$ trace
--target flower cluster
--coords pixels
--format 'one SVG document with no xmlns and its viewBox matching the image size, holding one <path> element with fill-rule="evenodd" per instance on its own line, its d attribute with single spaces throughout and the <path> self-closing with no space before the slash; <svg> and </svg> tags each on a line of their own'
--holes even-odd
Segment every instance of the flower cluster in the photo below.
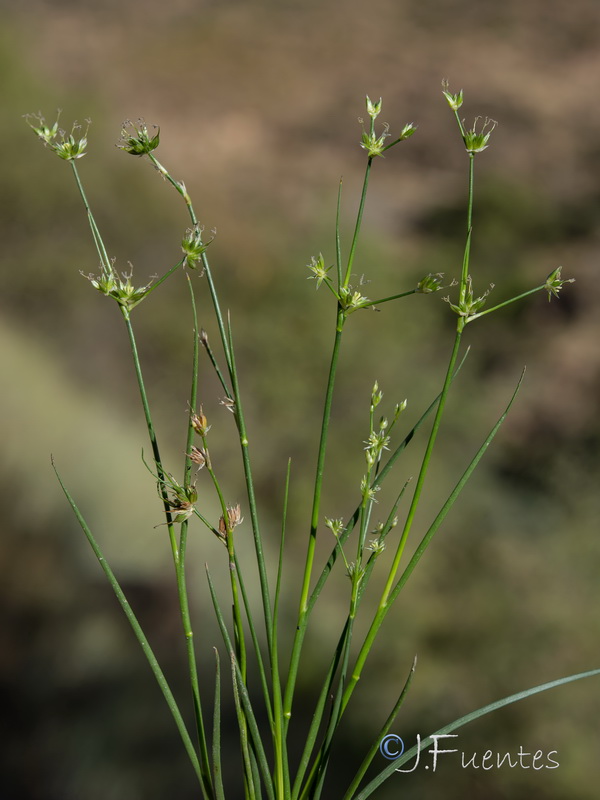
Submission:
<svg viewBox="0 0 600 800">
<path fill-rule="evenodd" d="M 152 126 L 155 132 L 153 136 L 150 134 L 146 125 L 143 119 L 139 119 L 136 123 L 126 120 L 123 124 L 121 131 L 121 137 L 117 146 L 126 152 L 135 156 L 142 156 L 150 153 L 158 147 L 160 142 L 160 128 L 157 126 Z"/>
<path fill-rule="evenodd" d="M 202 258 L 203 254 L 212 241 L 211 238 L 207 243 L 203 242 L 203 235 L 204 229 L 198 223 L 192 228 L 188 229 L 182 241 L 181 247 L 185 255 L 183 265 L 192 269 L 196 269 Z"/>
<path fill-rule="evenodd" d="M 143 300 L 150 290 L 153 280 L 144 286 L 136 288 L 131 282 L 133 271 L 130 263 L 131 269 L 129 273 L 124 273 L 120 278 L 111 266 L 110 272 L 103 268 L 101 275 L 97 276 L 89 275 L 84 276 L 89 279 L 93 287 L 105 295 L 111 297 L 116 300 L 119 305 L 128 312 Z"/>
<path fill-rule="evenodd" d="M 443 272 L 434 274 L 430 273 L 420 280 L 417 285 L 417 292 L 425 294 L 439 291 L 442 287 Z"/>
<path fill-rule="evenodd" d="M 328 279 L 328 273 L 331 267 L 325 267 L 323 255 L 320 253 L 318 258 L 312 257 L 310 262 L 307 266 L 308 268 L 313 274 L 307 277 L 317 281 L 316 286 L 316 290 L 320 287 L 323 281 Z"/>
<path fill-rule="evenodd" d="M 86 120 L 87 126 L 85 131 L 81 136 L 82 126 L 75 122 L 69 134 L 58 128 L 58 118 L 51 127 L 47 125 L 44 117 L 40 113 L 25 115 L 25 119 L 36 135 L 43 141 L 44 145 L 50 147 L 62 160 L 73 161 L 84 156 L 87 145 L 87 135 L 89 128 L 90 120 Z"/>
<path fill-rule="evenodd" d="M 490 292 L 494 288 L 494 284 L 490 284 L 490 286 L 480 297 L 474 297 L 472 286 L 472 280 L 470 275 L 467 278 L 464 296 L 457 304 L 453 304 L 447 296 L 444 300 L 449 303 L 451 309 L 460 316 L 468 318 L 477 314 L 484 305 Z"/>
<path fill-rule="evenodd" d="M 561 278 L 562 267 L 560 266 L 549 274 L 546 280 L 544 287 L 548 294 L 548 300 L 551 300 L 552 296 L 559 297 L 559 293 L 565 283 L 574 282 L 575 278 L 565 279 Z"/>
</svg>

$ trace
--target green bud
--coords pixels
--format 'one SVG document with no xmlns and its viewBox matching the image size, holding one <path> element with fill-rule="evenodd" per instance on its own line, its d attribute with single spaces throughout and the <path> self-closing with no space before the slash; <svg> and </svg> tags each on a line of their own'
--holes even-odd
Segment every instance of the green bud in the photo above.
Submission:
<svg viewBox="0 0 600 800">
<path fill-rule="evenodd" d="M 408 138 L 414 134 L 418 127 L 413 123 L 407 123 L 403 128 L 400 136 L 400 140 L 404 140 Z"/>
<path fill-rule="evenodd" d="M 376 380 L 372 389 L 371 400 L 371 407 L 374 408 L 380 403 L 383 397 L 383 392 L 379 388 L 378 382 Z"/>
<path fill-rule="evenodd" d="M 452 110 L 457 111 L 462 106 L 463 102 L 463 92 L 462 88 L 457 94 L 452 94 L 449 90 L 449 85 L 447 80 L 442 81 L 443 94 Z"/>
<path fill-rule="evenodd" d="M 422 278 L 417 285 L 417 292 L 422 293 L 432 293 L 437 291 L 442 288 L 443 273 L 438 273 L 434 274 L 430 273 Z"/>
<path fill-rule="evenodd" d="M 546 280 L 544 287 L 548 294 L 548 300 L 550 301 L 553 295 L 558 298 L 560 291 L 565 283 L 574 282 L 575 279 L 561 279 L 562 266 L 560 266 L 549 274 Z"/>
<path fill-rule="evenodd" d="M 366 95 L 366 103 L 367 111 L 370 117 L 374 120 L 380 114 L 382 105 L 382 101 L 381 97 L 377 103 L 373 103 L 370 98 Z"/>
</svg>

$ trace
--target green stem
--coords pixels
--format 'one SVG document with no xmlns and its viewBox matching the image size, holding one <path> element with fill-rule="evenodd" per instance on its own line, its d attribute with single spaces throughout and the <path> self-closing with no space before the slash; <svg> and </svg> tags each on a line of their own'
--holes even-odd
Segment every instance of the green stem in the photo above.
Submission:
<svg viewBox="0 0 600 800">
<path fill-rule="evenodd" d="M 206 251 L 202 252 L 202 262 L 209 289 L 232 386 L 233 393 L 236 404 L 236 420 L 238 427 L 247 492 L 260 580 L 266 631 L 269 646 L 272 632 L 271 610 L 266 569 L 262 548 L 252 473 L 248 449 L 248 441 L 242 409 L 234 357 L 231 339 L 226 330 Z M 184 199 L 192 224 L 197 225 L 198 221 L 189 195 L 184 184 L 173 179 L 164 166 L 151 153 L 147 156 L 156 168 Z M 227 392 L 223 379 L 222 384 Z"/>
<path fill-rule="evenodd" d="M 163 283 L 169 277 L 178 269 L 182 266 L 184 259 L 182 259 L 171 268 L 154 283 L 147 289 L 142 299 L 144 299 L 147 297 Z M 131 308 L 135 307 L 138 303 L 130 305 L 130 309 Z"/>
<path fill-rule="evenodd" d="M 323 413 L 315 479 L 310 532 L 304 571 L 296 630 L 293 645 L 284 699 L 284 716 L 288 728 L 301 650 L 308 620 L 309 609 L 308 605 L 311 577 L 315 553 L 317 529 L 319 521 L 321 496 L 327 441 L 336 373 L 340 351 L 344 323 L 346 318 L 343 310 L 338 305 L 336 331 L 331 359 Z"/>
<path fill-rule="evenodd" d="M 521 299 L 546 288 L 545 284 L 544 284 L 527 291 L 516 296 L 493 307 L 466 317 L 466 322 L 469 323 L 476 319 L 506 306 Z"/>
<path fill-rule="evenodd" d="M 281 682 L 279 667 L 278 636 L 279 610 L 280 593 L 283 567 L 283 561 L 287 516 L 291 466 L 291 460 L 288 460 L 284 495 L 278 565 L 273 608 L 273 633 L 271 643 L 271 657 L 273 707 L 274 739 L 275 777 L 276 796 L 282 800 L 290 798 L 290 783 L 289 768 L 285 743 L 285 731 L 283 711 L 283 702 Z"/>
<path fill-rule="evenodd" d="M 206 737 L 204 727 L 197 669 L 185 577 L 185 556 L 187 537 L 187 522 L 182 525 L 179 547 L 178 546 L 171 517 L 169 500 L 164 480 L 165 476 L 146 391 L 134 333 L 129 314 L 124 307 L 120 306 L 127 328 L 134 365 L 149 436 L 159 479 L 160 490 L 166 517 L 170 543 L 175 569 L 182 624 L 186 643 L 191 690 L 192 692 L 203 773 L 207 781 L 211 784 L 211 777 Z"/>
<path fill-rule="evenodd" d="M 342 711 L 346 707 L 360 677 L 365 663 L 374 642 L 375 638 L 389 607 L 388 599 L 392 590 L 401 559 L 420 499 L 422 490 L 437 436 L 460 345 L 462 331 L 458 330 L 455 339 L 454 345 L 432 428 L 402 534 L 396 552 L 375 616 L 357 658 L 352 675 L 345 692 L 342 707 Z"/>
<path fill-rule="evenodd" d="M 103 271 L 108 275 L 112 274 L 112 266 L 101 236 L 90 207 L 74 160 L 71 160 L 70 162 L 77 185 L 86 210 L 93 238 L 103 267 Z"/>
<path fill-rule="evenodd" d="M 406 520 L 379 604 L 371 625 L 356 660 L 352 676 L 345 691 L 342 706 L 342 712 L 346 707 L 362 673 L 363 668 L 380 627 L 397 592 L 391 597 L 400 563 L 420 500 L 422 491 L 436 441 L 444 410 L 446 400 L 451 384 L 461 342 L 462 332 L 466 323 L 464 317 L 458 317 L 454 343 L 434 420 Z M 467 234 L 463 258 L 460 287 L 460 302 L 464 302 L 467 288 L 472 230 L 473 199 L 474 193 L 474 154 L 469 152 L 469 171 L 467 217 Z"/>
<path fill-rule="evenodd" d="M 338 292 L 342 285 L 341 247 L 340 230 L 341 195 L 342 193 L 342 179 L 340 179 L 338 190 L 336 214 L 335 235 L 336 264 L 337 280 Z"/>
<path fill-rule="evenodd" d="M 179 552 L 170 511 L 170 503 L 165 483 L 165 475 L 152 419 L 139 358 L 136 341 L 129 313 L 123 306 L 119 306 L 123 315 L 128 334 L 133 361 L 146 423 L 154 460 L 156 465 L 159 482 L 161 497 L 166 518 L 172 554 L 175 565 L 179 564 Z"/>
<path fill-rule="evenodd" d="M 469 266 L 472 231 L 473 201 L 474 177 L 474 153 L 469 153 L 469 172 L 468 195 L 467 220 L 467 235 L 462 267 L 460 287 L 460 304 L 464 303 L 465 299 Z"/>
<path fill-rule="evenodd" d="M 262 545 L 256 500 L 249 451 L 249 445 L 242 405 L 234 352 L 231 326 L 229 322 L 229 331 L 228 346 L 230 354 L 230 373 L 233 395 L 235 402 L 235 417 L 238 429 L 251 520 L 261 593 L 268 649 L 270 653 L 273 630 L 271 604 L 265 560 Z"/>
<path fill-rule="evenodd" d="M 352 311 L 356 310 L 382 304 L 393 300 L 411 295 L 417 293 L 418 290 L 415 288 L 404 292 L 390 296 L 376 300 L 370 300 L 360 303 L 353 307 Z"/>
<path fill-rule="evenodd" d="M 343 288 L 347 288 L 350 281 L 352 267 L 354 259 L 361 226 L 367 193 L 369 178 L 373 157 L 369 156 L 367 163 L 358 212 L 346 270 L 343 284 Z"/>
</svg>

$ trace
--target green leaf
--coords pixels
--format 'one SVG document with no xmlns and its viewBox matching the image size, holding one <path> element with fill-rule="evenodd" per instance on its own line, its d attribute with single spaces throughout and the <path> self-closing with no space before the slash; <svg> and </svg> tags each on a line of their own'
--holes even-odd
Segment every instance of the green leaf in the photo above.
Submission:
<svg viewBox="0 0 600 800">
<path fill-rule="evenodd" d="M 474 711 L 450 723 L 424 739 L 420 743 L 421 749 L 429 746 L 433 741 L 433 736 L 439 736 L 450 733 L 479 718 L 496 710 L 534 695 L 565 684 L 593 676 L 600 675 L 600 669 L 592 670 L 572 675 L 530 688 L 499 700 Z M 416 745 L 398 759 L 390 764 L 374 779 L 370 782 L 360 794 L 356 796 L 355 800 L 365 800 L 389 777 L 401 766 L 416 755 L 418 749 Z"/>
</svg>

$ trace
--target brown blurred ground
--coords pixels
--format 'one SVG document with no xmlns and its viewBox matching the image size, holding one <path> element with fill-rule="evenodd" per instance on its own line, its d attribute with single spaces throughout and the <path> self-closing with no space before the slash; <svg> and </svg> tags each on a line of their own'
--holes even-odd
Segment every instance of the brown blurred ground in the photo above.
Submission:
<svg viewBox="0 0 600 800">
<path fill-rule="evenodd" d="M 5 379 L 0 404 L 3 421 L 0 670 L 4 690 L 1 800 L 129 800 L 196 796 L 174 728 L 114 601 L 60 496 L 48 460 L 51 452 L 128 589 L 175 681 L 180 680 L 178 626 L 158 506 L 138 454 L 146 444 L 119 316 L 78 274 L 97 270 L 92 245 L 68 168 L 42 149 L 20 119 L 25 112 L 62 108 L 62 122 L 92 117 L 89 154 L 80 164 L 89 195 L 119 265 L 132 262 L 141 281 L 173 264 L 186 223 L 185 211 L 149 166 L 114 149 L 122 119 L 142 117 L 161 126 L 161 159 L 189 188 L 206 229 L 218 229 L 210 253 L 225 306 L 232 311 L 265 525 L 276 533 L 286 459 L 293 455 L 295 483 L 290 519 L 290 551 L 296 563 L 302 551 L 333 313 L 323 291 L 316 295 L 303 266 L 320 250 L 331 264 L 338 177 L 344 176 L 343 231 L 350 233 L 364 161 L 358 142 L 365 94 L 384 98 L 383 118 L 396 130 L 410 120 L 420 126 L 415 136 L 375 165 L 357 273 L 367 272 L 369 297 L 407 289 L 427 271 L 458 275 L 463 242 L 466 159 L 439 85 L 443 77 L 465 92 L 464 116 L 489 115 L 500 122 L 487 151 L 479 157 L 472 268 L 482 288 L 493 281 L 498 301 L 536 285 L 558 264 L 577 281 L 552 305 L 541 295 L 489 318 L 467 331 L 473 348 L 451 404 L 420 526 L 426 525 L 503 407 L 524 363 L 529 371 L 517 405 L 390 619 L 360 691 L 329 796 L 347 783 L 346 764 L 362 756 L 417 651 L 420 668 L 397 733 L 427 732 L 480 705 L 536 683 L 599 666 L 597 600 L 600 563 L 598 469 L 600 358 L 598 343 L 599 143 L 600 9 L 595 2 L 337 2 L 34 2 L 3 5 L 0 62 L 3 77 L 1 230 L 4 262 L 0 348 Z M 377 377 L 390 406 L 408 396 L 411 422 L 440 387 L 453 322 L 438 295 L 352 318 L 345 344 L 330 449 L 331 474 L 323 513 L 339 516 L 355 501 L 370 388 Z M 491 715 L 460 735 L 465 750 L 558 749 L 562 766 L 553 772 L 459 770 L 392 778 L 376 797 L 485 798 L 590 800 L 597 796 L 596 736 L 600 691 L 593 679 Z M 183 283 L 174 280 L 160 301 L 140 307 L 137 323 L 159 424 L 175 461 L 182 452 L 190 326 Z M 232 498 L 243 496 L 229 419 L 218 404 L 218 388 L 204 370 L 204 401 Z M 312 700 L 324 641 L 336 636 L 347 584 L 340 573 L 307 647 L 306 707 Z M 202 566 L 208 559 L 219 576 L 221 551 L 199 533 L 191 554 L 207 681 L 217 634 L 209 625 Z M 398 473 L 398 486 L 416 469 L 416 451 Z M 202 322 L 213 335 L 206 297 L 201 299 Z"/>
</svg>

